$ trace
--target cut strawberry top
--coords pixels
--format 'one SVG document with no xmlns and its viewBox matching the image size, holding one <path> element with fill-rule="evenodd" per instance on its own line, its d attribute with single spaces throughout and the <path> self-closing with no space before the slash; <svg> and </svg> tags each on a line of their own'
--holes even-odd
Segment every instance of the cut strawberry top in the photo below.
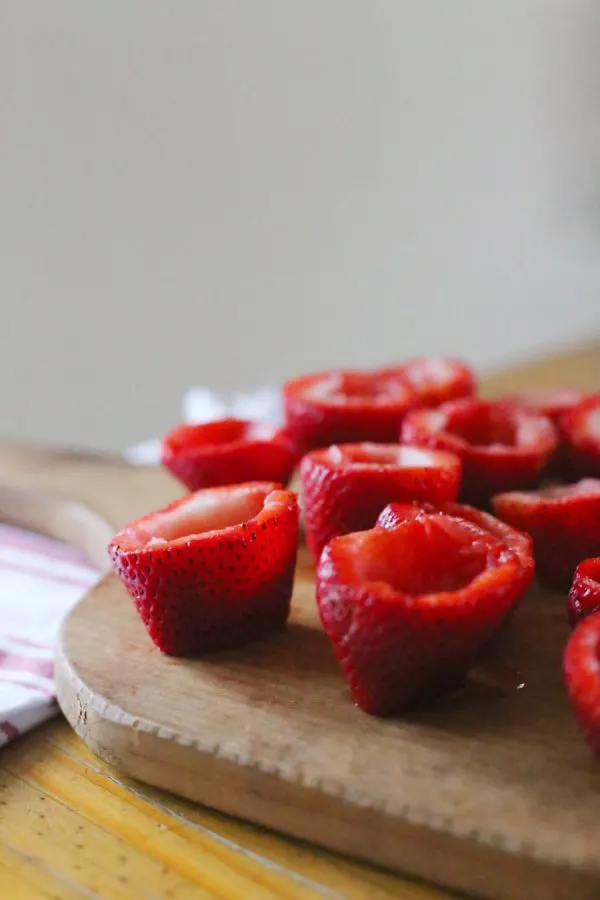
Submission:
<svg viewBox="0 0 600 900">
<path fill-rule="evenodd" d="M 427 604 L 443 602 L 449 603 L 460 602 L 462 598 L 454 595 L 488 569 L 497 567 L 500 557 L 512 558 L 506 549 L 488 533 L 464 521 L 448 516 L 424 516 L 402 523 L 395 528 L 382 531 L 376 529 L 347 535 L 336 539 L 331 549 L 331 557 L 343 573 L 346 583 L 360 584 L 393 602 L 400 595 L 409 595 L 414 598 L 423 598 Z M 428 560 L 427 565 L 423 565 L 424 558 Z"/>
<path fill-rule="evenodd" d="M 282 430 L 265 423 L 231 418 L 204 423 L 180 425 L 165 437 L 164 442 L 174 451 L 189 452 L 201 447 L 216 447 L 226 445 L 233 445 L 255 441 L 269 441 L 280 434 Z"/>
<path fill-rule="evenodd" d="M 520 394 L 504 398 L 504 402 L 516 405 L 522 405 L 556 421 L 565 413 L 586 399 L 586 394 L 577 390 L 565 388 L 566 389 L 543 389 L 526 391 Z"/>
<path fill-rule="evenodd" d="M 323 550 L 317 570 L 317 601 L 323 626 L 349 684 L 353 699 L 366 712 L 377 715 L 392 715 L 462 685 L 468 671 L 528 587 L 533 572 L 506 545 L 472 523 L 450 516 L 421 514 L 391 529 L 378 528 L 334 538 Z"/>
<path fill-rule="evenodd" d="M 400 424 L 407 410 L 418 403 L 416 395 L 400 371 L 391 370 L 384 372 L 340 371 L 319 373 L 298 378 L 288 382 L 282 390 L 287 424 L 297 441 L 307 450 L 332 444 L 356 441 L 374 441 L 383 442 L 396 441 Z"/>
<path fill-rule="evenodd" d="M 445 358 L 414 358 L 401 365 L 399 369 L 418 396 L 419 405 L 428 406 L 437 406 L 448 401 L 473 395 L 475 387 L 475 380 L 472 372 L 468 367 L 459 361 Z"/>
<path fill-rule="evenodd" d="M 431 515 L 449 516 L 469 522 L 488 533 L 495 539 L 499 541 L 518 556 L 522 564 L 529 570 L 533 571 L 534 562 L 533 555 L 533 543 L 530 536 L 513 528 L 506 523 L 488 513 L 468 505 L 451 502 L 440 504 L 437 508 L 430 503 L 414 504 L 392 502 L 382 512 L 376 522 L 377 526 L 389 529 L 396 528 L 403 523 L 412 519 Z"/>
<path fill-rule="evenodd" d="M 131 524 L 116 535 L 114 541 L 123 553 L 151 549 L 164 544 L 174 545 L 203 537 L 212 537 L 215 531 L 226 531 L 242 524 L 257 525 L 274 515 L 281 504 L 289 501 L 289 492 L 281 490 L 281 485 L 274 483 L 250 483 L 203 490 L 176 501 L 161 511 L 148 515 Z"/>
<path fill-rule="evenodd" d="M 420 448 L 401 445 L 389 445 L 364 442 L 359 444 L 333 445 L 322 451 L 315 451 L 313 456 L 321 462 L 333 468 L 345 468 L 350 465 L 356 468 L 364 467 L 368 469 L 393 468 L 419 469 L 426 468 L 441 468 L 460 472 L 460 462 L 455 455 L 439 451 L 431 451 Z"/>
<path fill-rule="evenodd" d="M 297 449 L 291 435 L 286 429 L 274 427 L 268 424 L 236 419 L 226 419 L 195 425 L 181 425 L 166 435 L 162 442 L 161 459 L 165 467 L 191 490 L 234 483 L 241 483 L 249 481 L 272 480 L 284 483 L 288 482 L 299 456 Z"/>
<path fill-rule="evenodd" d="M 300 464 L 305 533 L 308 546 L 316 562 L 327 543 L 336 536 L 371 528 L 384 507 L 393 500 L 439 503 L 457 498 L 460 483 L 461 467 L 459 459 L 453 454 L 412 447 L 364 442 L 360 444 L 333 445 L 327 449 L 315 450 L 305 456 Z"/>
<path fill-rule="evenodd" d="M 576 565 L 583 559 L 595 556 L 600 552 L 600 480 L 584 479 L 573 485 L 554 485 L 532 492 L 511 491 L 494 496 L 492 502 L 495 514 L 513 527 L 531 534 L 533 539 L 537 573 L 541 582 L 551 588 L 558 590 L 569 589 Z"/>
<path fill-rule="evenodd" d="M 237 647 L 283 628 L 289 615 L 297 551 L 299 511 L 296 494 L 282 490 L 274 483 L 250 483 L 203 490 L 180 499 L 160 510 L 129 524 L 116 535 L 108 548 L 116 572 L 132 598 L 151 639 L 159 649 L 168 654 L 184 656 Z"/>
<path fill-rule="evenodd" d="M 343 371 L 318 374 L 300 379 L 295 383 L 301 390 L 305 397 L 329 405 L 344 405 L 370 407 L 371 405 L 396 407 L 400 403 L 404 406 L 412 397 L 410 388 L 402 376 L 392 371 L 386 374 L 352 371 Z"/>
<path fill-rule="evenodd" d="M 561 433 L 567 445 L 566 450 L 570 473 L 579 477 L 587 475 L 600 476 L 600 393 L 589 397 L 563 415 L 560 421 Z"/>
<path fill-rule="evenodd" d="M 407 415 L 402 426 L 401 436 L 404 443 L 455 452 L 461 458 L 463 465 L 463 482 L 461 494 L 466 501 L 486 505 L 492 493 L 513 488 L 536 486 L 541 478 L 548 461 L 556 449 L 558 438 L 555 428 L 549 419 L 525 408 L 500 402 L 489 402 L 472 399 L 464 399 L 451 402 L 434 409 L 415 410 Z"/>
</svg>

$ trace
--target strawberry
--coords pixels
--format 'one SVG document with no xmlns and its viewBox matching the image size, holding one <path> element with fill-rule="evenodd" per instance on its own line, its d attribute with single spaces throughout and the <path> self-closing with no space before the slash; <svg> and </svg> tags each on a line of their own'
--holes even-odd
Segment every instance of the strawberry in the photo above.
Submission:
<svg viewBox="0 0 600 900">
<path fill-rule="evenodd" d="M 556 590 L 568 590 L 577 564 L 582 560 L 600 553 L 600 480 L 584 479 L 574 485 L 552 486 L 533 492 L 512 492 L 496 495 L 492 501 L 494 511 L 497 516 L 519 530 L 527 532 L 533 539 L 537 575 L 542 584 Z"/>
<path fill-rule="evenodd" d="M 558 439 L 555 427 L 549 419 L 524 408 L 502 402 L 485 401 L 468 398 L 447 403 L 435 409 L 419 409 L 407 414 L 402 426 L 401 437 L 403 443 L 453 452 L 461 458 L 463 469 L 461 499 L 474 505 L 487 506 L 492 494 L 507 490 L 536 486 L 541 479 L 547 464 L 557 447 Z"/>
<path fill-rule="evenodd" d="M 574 715 L 580 729 L 589 745 L 596 753 L 600 753 L 600 611 L 592 613 L 579 623 L 570 636 L 564 653 L 563 668 L 567 690 Z"/>
<path fill-rule="evenodd" d="M 584 560 L 577 565 L 567 601 L 568 618 L 571 625 L 575 626 L 579 621 L 600 608 L 600 556 Z"/>
<path fill-rule="evenodd" d="M 162 441 L 161 458 L 163 465 L 191 491 L 203 488 L 250 481 L 274 481 L 287 484 L 290 479 L 298 458 L 298 453 L 289 433 L 284 429 L 278 429 L 266 424 L 233 419 L 226 419 L 197 425 L 182 425 L 169 432 Z"/>
<path fill-rule="evenodd" d="M 565 388 L 561 389 L 543 389 L 526 391 L 520 394 L 504 398 L 504 402 L 525 407 L 551 419 L 557 424 L 563 415 L 583 401 L 586 397 L 585 393 L 572 389 Z"/>
<path fill-rule="evenodd" d="M 354 701 L 368 714 L 389 715 L 400 713 L 463 684 L 466 674 L 517 603 L 531 581 L 531 570 L 523 566 L 518 556 L 489 534 L 471 523 L 448 515 L 420 515 L 391 529 L 377 528 L 334 538 L 324 549 L 317 570 L 317 601 L 322 623 L 346 678 Z"/>
<path fill-rule="evenodd" d="M 287 424 L 307 451 L 333 444 L 369 441 L 383 443 L 396 442 L 401 422 L 409 409 L 421 406 L 433 406 L 443 401 L 471 394 L 474 389 L 474 379 L 470 370 L 460 362 L 438 358 L 417 358 L 402 364 L 369 371 L 345 370 L 324 372 L 300 377 L 286 383 L 282 391 Z"/>
<path fill-rule="evenodd" d="M 600 477 L 600 393 L 589 397 L 563 415 L 560 421 L 561 434 L 566 445 L 566 463 L 568 474 L 575 479 L 587 476 Z"/>
<path fill-rule="evenodd" d="M 417 404 L 416 395 L 401 372 L 391 370 L 385 373 L 353 371 L 333 371 L 300 377 L 284 384 L 283 395 L 286 422 L 298 442 L 307 450 L 337 443 L 368 441 L 396 442 L 401 422 L 407 410 Z"/>
<path fill-rule="evenodd" d="M 308 546 L 317 561 L 325 544 L 335 536 L 372 527 L 382 509 L 391 500 L 414 500 L 438 503 L 457 497 L 460 483 L 460 460 L 450 454 L 397 445 L 363 443 L 357 444 L 333 445 L 326 449 L 315 450 L 304 457 L 300 466 L 305 534 Z"/>
<path fill-rule="evenodd" d="M 434 407 L 448 401 L 473 395 L 475 388 L 475 380 L 472 371 L 462 362 L 445 358 L 426 357 L 410 359 L 396 369 L 405 377 L 417 396 L 418 406 Z M 381 371 L 394 371 L 394 369 L 385 370 Z"/>
<path fill-rule="evenodd" d="M 277 484 L 256 482 L 202 490 L 178 500 L 166 507 L 129 524 L 113 538 L 108 550 L 116 572 L 133 599 L 151 639 L 160 650 L 171 655 L 186 656 L 235 647 L 284 628 L 289 612 L 297 549 L 299 513 L 296 494 L 281 490 Z"/>
<path fill-rule="evenodd" d="M 392 502 L 382 512 L 376 522 L 377 526 L 385 528 L 394 528 L 406 521 L 424 515 L 448 515 L 471 523 L 486 532 L 499 541 L 518 556 L 523 566 L 533 572 L 534 565 L 533 550 L 533 543 L 530 536 L 514 529 L 506 523 L 488 513 L 470 506 L 453 502 L 440 503 L 437 508 L 431 504 L 411 504 Z"/>
<path fill-rule="evenodd" d="M 505 399 L 509 402 L 523 406 L 551 419 L 559 431 L 559 444 L 553 456 L 548 463 L 546 474 L 549 478 L 568 478 L 569 471 L 566 443 L 560 432 L 560 423 L 563 416 L 585 399 L 587 395 L 579 391 L 566 389 L 545 389 L 528 391 Z"/>
</svg>

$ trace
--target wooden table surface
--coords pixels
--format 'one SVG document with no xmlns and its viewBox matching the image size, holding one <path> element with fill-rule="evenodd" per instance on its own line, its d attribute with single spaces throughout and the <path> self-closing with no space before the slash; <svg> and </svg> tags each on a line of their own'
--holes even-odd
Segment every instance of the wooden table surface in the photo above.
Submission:
<svg viewBox="0 0 600 900">
<path fill-rule="evenodd" d="M 448 900 L 456 894 L 398 877 L 234 820 L 124 778 L 92 754 L 59 717 L 0 752 L 0 899 L 29 900 L 36 898 L 123 900 L 307 900 L 342 898 L 349 900 Z M 524 387 L 566 386 L 600 390 L 600 343 L 593 343 L 517 366 L 487 379 L 482 390 L 487 394 L 509 392 Z"/>
</svg>

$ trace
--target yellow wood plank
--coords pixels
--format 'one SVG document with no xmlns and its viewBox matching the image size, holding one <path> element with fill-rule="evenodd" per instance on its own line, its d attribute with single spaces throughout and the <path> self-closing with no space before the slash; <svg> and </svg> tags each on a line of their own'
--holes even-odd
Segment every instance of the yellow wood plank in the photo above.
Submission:
<svg viewBox="0 0 600 900">
<path fill-rule="evenodd" d="M 116 774 L 112 768 L 92 754 L 70 729 L 60 728 L 53 732 L 50 741 L 89 766 L 98 782 L 111 790 L 134 791 L 141 802 L 150 802 L 156 810 L 179 817 L 190 826 L 208 831 L 213 839 L 221 843 L 228 842 L 231 850 L 263 856 L 263 864 L 276 865 L 339 893 L 348 900 L 361 900 L 367 896 L 372 900 L 386 900 L 391 897 L 400 900 L 448 900 L 456 895 L 384 872 L 304 843 L 295 841 L 207 809 L 167 793 L 144 786 Z"/>
<path fill-rule="evenodd" d="M 139 893 L 106 895 L 112 897 L 145 897 L 148 885 L 157 885 L 158 896 L 168 898 L 166 877 L 181 879 L 196 886 L 191 896 L 269 900 L 275 897 L 287 900 L 320 900 L 324 897 L 352 900 L 440 900 L 450 895 L 293 842 L 243 824 L 117 777 L 110 767 L 94 757 L 63 723 L 52 723 L 0 754 L 0 768 L 22 788 L 6 793 L 11 809 L 27 795 L 27 804 L 35 816 L 41 803 L 51 804 L 56 840 L 63 846 L 83 845 L 78 863 L 83 869 L 75 872 L 62 857 L 60 873 L 88 890 L 97 889 L 97 868 L 113 873 L 126 866 L 127 885 L 116 883 L 116 890 L 136 889 Z M 47 845 L 37 846 L 48 837 L 42 829 L 42 835 L 22 835 L 20 849 L 34 857 L 57 862 Z M 114 874 L 101 884 L 106 891 L 116 882 Z M 177 900 L 188 896 L 176 889 Z M 5 839 L 0 825 L 0 842 Z"/>
</svg>

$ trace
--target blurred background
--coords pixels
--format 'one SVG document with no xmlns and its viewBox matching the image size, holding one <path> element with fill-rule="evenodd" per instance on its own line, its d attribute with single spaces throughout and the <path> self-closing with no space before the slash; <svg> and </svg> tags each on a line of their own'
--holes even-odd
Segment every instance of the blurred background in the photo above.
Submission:
<svg viewBox="0 0 600 900">
<path fill-rule="evenodd" d="M 314 368 L 370 365 L 424 352 L 463 356 L 483 371 L 600 333 L 600 6 L 593 0 L 452 0 L 175 0 L 104 0 L 99 4 L 64 0 L 0 0 L 0 422 L 3 435 L 116 449 L 159 432 L 178 421 L 181 394 L 192 384 L 251 389 Z"/>
</svg>

